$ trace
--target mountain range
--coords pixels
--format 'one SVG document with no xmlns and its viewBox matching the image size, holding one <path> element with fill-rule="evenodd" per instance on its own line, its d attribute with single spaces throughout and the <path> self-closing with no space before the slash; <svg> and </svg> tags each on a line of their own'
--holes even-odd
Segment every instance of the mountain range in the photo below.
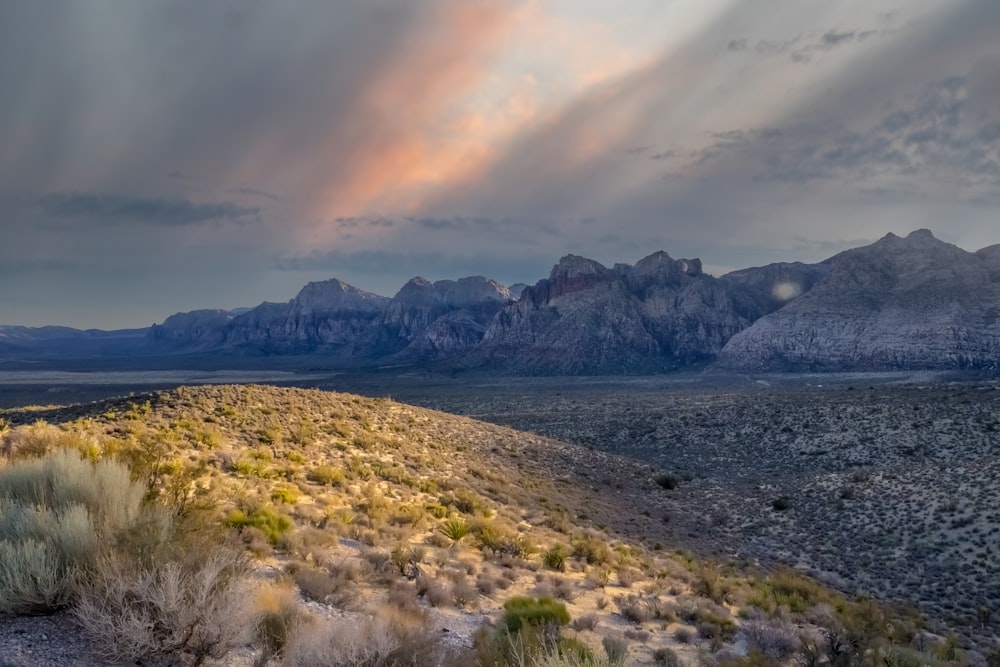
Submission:
<svg viewBox="0 0 1000 667">
<path fill-rule="evenodd" d="M 932 369 L 996 369 L 1000 363 L 1000 244 L 971 254 L 920 229 L 903 238 L 890 234 L 870 245 L 847 250 L 816 264 L 780 263 L 735 271 L 717 278 L 703 272 L 700 259 L 675 259 L 660 250 L 632 264 L 605 265 L 573 254 L 561 258 L 548 277 L 532 285 L 506 286 L 482 276 L 432 282 L 416 276 L 390 298 L 366 292 L 337 279 L 309 283 L 288 303 L 266 303 L 242 311 L 202 310 L 175 314 L 151 328 L 110 332 L 54 328 L 0 327 L 0 360 L 121 357 L 216 358 L 255 360 L 299 354 L 317 358 L 332 367 L 411 365 L 533 375 L 658 373 L 704 363 L 741 371 L 818 371 Z"/>
</svg>

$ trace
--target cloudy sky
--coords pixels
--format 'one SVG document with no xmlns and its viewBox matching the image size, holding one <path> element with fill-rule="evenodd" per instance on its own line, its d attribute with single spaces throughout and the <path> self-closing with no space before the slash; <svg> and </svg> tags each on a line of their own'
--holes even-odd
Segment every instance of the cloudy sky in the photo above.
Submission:
<svg viewBox="0 0 1000 667">
<path fill-rule="evenodd" d="M 176 311 L 288 300 L 308 281 L 335 277 L 388 296 L 415 274 L 436 280 L 480 273 L 504 282 L 535 282 L 566 252 L 629 264 L 660 248 L 677 257 L 701 257 L 711 273 L 779 261 L 817 261 L 845 248 L 923 227 L 968 250 L 1000 242 L 1000 4 L 995 0 L 516 0 L 264 0 L 140 2 L 0 0 L 0 323 L 110 328 L 148 325 Z"/>
</svg>

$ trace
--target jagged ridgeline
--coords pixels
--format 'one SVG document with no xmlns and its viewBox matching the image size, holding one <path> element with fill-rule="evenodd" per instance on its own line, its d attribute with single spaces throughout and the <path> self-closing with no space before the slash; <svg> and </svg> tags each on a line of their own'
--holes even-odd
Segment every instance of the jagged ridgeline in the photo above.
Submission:
<svg viewBox="0 0 1000 667">
<path fill-rule="evenodd" d="M 288 303 L 265 303 L 244 311 L 204 310 L 177 314 L 148 329 L 107 332 L 59 328 L 0 327 L 0 361 L 32 359 L 113 359 L 163 365 L 219 363 L 279 363 L 291 356 L 308 357 L 327 368 L 361 368 L 393 364 L 528 375 L 621 374 L 657 373 L 696 365 L 714 364 L 734 370 L 791 371 L 869 371 L 935 369 L 995 369 L 1000 352 L 1000 245 L 971 253 L 934 238 L 929 231 L 919 230 L 904 238 L 890 234 L 872 245 L 849 250 L 816 264 L 782 263 L 736 271 L 717 278 L 704 273 L 699 259 L 675 259 L 659 251 L 631 265 L 618 263 L 611 268 L 589 259 L 567 254 L 534 286 L 506 286 L 481 276 L 433 282 L 413 277 L 392 299 L 362 291 L 337 279 L 309 283 Z"/>
<path fill-rule="evenodd" d="M 390 301 L 333 280 L 309 285 L 287 305 L 266 304 L 229 320 L 223 313 L 178 314 L 150 332 L 151 337 L 181 342 L 179 350 L 197 347 L 248 352 L 322 352 L 354 362 L 447 362 L 450 366 L 532 375 L 649 373 L 714 362 L 736 370 L 819 371 L 995 368 L 1000 354 L 1000 245 L 972 253 L 935 239 L 929 231 L 921 230 L 903 238 L 890 234 L 870 246 L 849 250 L 817 264 L 780 263 L 732 272 L 719 278 L 703 273 L 699 259 L 675 259 L 659 251 L 632 265 L 617 264 L 610 269 L 593 260 L 568 254 L 536 285 L 513 290 L 481 277 L 433 283 L 414 278 Z"/>
<path fill-rule="evenodd" d="M 792 571 L 751 572 L 738 564 L 708 560 L 677 550 L 672 527 L 662 522 L 664 502 L 677 486 L 671 476 L 623 458 L 485 423 L 379 399 L 310 390 L 252 386 L 211 386 L 170 391 L 79 406 L 6 411 L 0 497 L 22 503 L 7 474 L 22 478 L 57 454 L 52 474 L 85 468 L 93 461 L 126 463 L 136 481 L 150 484 L 147 502 L 159 510 L 124 530 L 101 535 L 113 558 L 82 552 L 85 576 L 67 575 L 65 594 L 50 601 L 25 600 L 24 589 L 0 574 L 0 614 L 69 608 L 79 619 L 97 654 L 119 659 L 224 657 L 233 650 L 250 651 L 258 664 L 521 665 L 724 664 L 783 664 L 793 659 L 904 664 L 946 664 L 962 655 L 954 640 L 925 631 L 925 621 L 914 613 L 864 600 L 853 600 Z M 213 526 L 225 532 L 192 550 L 185 531 L 168 531 L 170 515 L 203 533 Z M 184 604 L 167 607 L 147 584 L 178 577 Z M 232 534 L 252 560 L 212 552 Z M 185 548 L 159 542 L 150 551 L 147 533 L 178 536 Z M 205 580 L 218 587 L 219 596 L 203 596 L 190 582 Z"/>
</svg>

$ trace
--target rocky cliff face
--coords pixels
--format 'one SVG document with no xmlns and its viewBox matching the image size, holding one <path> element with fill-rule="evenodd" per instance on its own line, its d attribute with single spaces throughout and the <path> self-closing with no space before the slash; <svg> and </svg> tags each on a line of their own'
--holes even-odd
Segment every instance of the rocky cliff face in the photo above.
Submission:
<svg viewBox="0 0 1000 667">
<path fill-rule="evenodd" d="M 285 304 L 265 303 L 233 319 L 222 331 L 222 345 L 269 353 L 337 352 L 353 344 L 367 331 L 383 311 L 389 300 L 384 297 L 363 291 L 336 279 L 307 284 L 294 299 Z"/>
<path fill-rule="evenodd" d="M 874 370 L 919 368 L 942 369 L 997 366 L 1000 359 L 1000 249 L 991 247 L 974 254 L 935 239 L 929 231 L 920 230 L 903 239 L 891 234 L 869 246 L 846 251 L 824 262 L 826 272 L 807 293 L 734 336 L 721 351 L 719 363 L 728 368 L 782 370 Z"/>
<path fill-rule="evenodd" d="M 374 325 L 364 349 L 365 353 L 377 357 L 397 356 L 408 359 L 432 359 L 467 351 L 479 343 L 488 325 L 499 310 L 511 298 L 507 288 L 492 280 L 479 276 L 456 280 L 443 280 L 432 283 L 421 277 L 413 278 L 397 293 Z"/>
<path fill-rule="evenodd" d="M 524 290 L 519 300 L 508 304 L 498 313 L 473 356 L 477 363 L 515 372 L 533 374 L 634 373 L 670 369 L 683 364 L 713 359 L 729 338 L 766 312 L 747 286 L 726 283 L 703 273 L 700 260 L 673 259 L 663 251 L 640 260 L 634 267 L 621 263 L 610 269 L 592 260 L 570 255 L 561 259 L 548 278 Z"/>
<path fill-rule="evenodd" d="M 228 311 L 197 311 L 176 314 L 148 330 L 147 339 L 160 348 L 184 351 L 233 351 L 252 354 L 320 353 L 338 359 L 366 362 L 430 360 L 467 351 L 478 343 L 494 315 L 511 298 L 507 288 L 492 280 L 478 276 L 432 283 L 419 277 L 410 280 L 392 299 L 365 292 L 337 279 L 307 284 L 295 298 L 286 303 L 265 303 L 238 315 Z"/>
<path fill-rule="evenodd" d="M 215 310 L 198 310 L 175 314 L 169 317 L 161 324 L 154 324 L 145 335 L 153 343 L 187 347 L 214 347 L 222 342 L 224 328 L 236 317 L 232 311 L 217 309 Z"/>
</svg>

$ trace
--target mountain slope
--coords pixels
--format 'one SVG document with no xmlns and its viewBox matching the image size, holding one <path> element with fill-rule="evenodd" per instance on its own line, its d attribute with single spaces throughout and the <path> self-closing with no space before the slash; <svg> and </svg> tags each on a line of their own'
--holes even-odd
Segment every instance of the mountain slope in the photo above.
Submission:
<svg viewBox="0 0 1000 667">
<path fill-rule="evenodd" d="M 641 260 L 634 266 L 619 264 L 610 270 L 594 260 L 569 255 L 561 259 L 547 278 L 524 290 L 519 301 L 506 304 L 493 321 L 475 355 L 475 362 L 499 369 L 528 374 L 633 373 L 668 370 L 683 365 L 712 359 L 730 337 L 767 312 L 767 302 L 745 285 L 722 281 L 702 272 L 700 260 L 673 259 L 662 250 Z"/>
<path fill-rule="evenodd" d="M 453 280 L 443 280 L 432 283 L 421 277 L 416 277 L 407 282 L 392 299 L 366 336 L 360 347 L 362 354 L 376 358 L 398 355 L 402 359 L 429 360 L 466 351 L 478 344 L 493 317 L 511 297 L 507 287 L 479 275 Z"/>
<path fill-rule="evenodd" d="M 359 289 L 337 279 L 309 283 L 287 304 L 265 303 L 234 319 L 224 327 L 221 343 L 223 347 L 268 353 L 336 352 L 353 344 L 371 325 L 384 309 L 389 299 Z"/>
<path fill-rule="evenodd" d="M 890 234 L 872 245 L 846 251 L 826 260 L 827 272 L 810 291 L 734 336 L 721 351 L 719 364 L 728 368 L 782 370 L 847 370 L 995 368 L 1000 358 L 1000 264 L 996 248 L 973 254 L 934 238 L 929 231 L 919 230 L 904 238 Z"/>
</svg>

